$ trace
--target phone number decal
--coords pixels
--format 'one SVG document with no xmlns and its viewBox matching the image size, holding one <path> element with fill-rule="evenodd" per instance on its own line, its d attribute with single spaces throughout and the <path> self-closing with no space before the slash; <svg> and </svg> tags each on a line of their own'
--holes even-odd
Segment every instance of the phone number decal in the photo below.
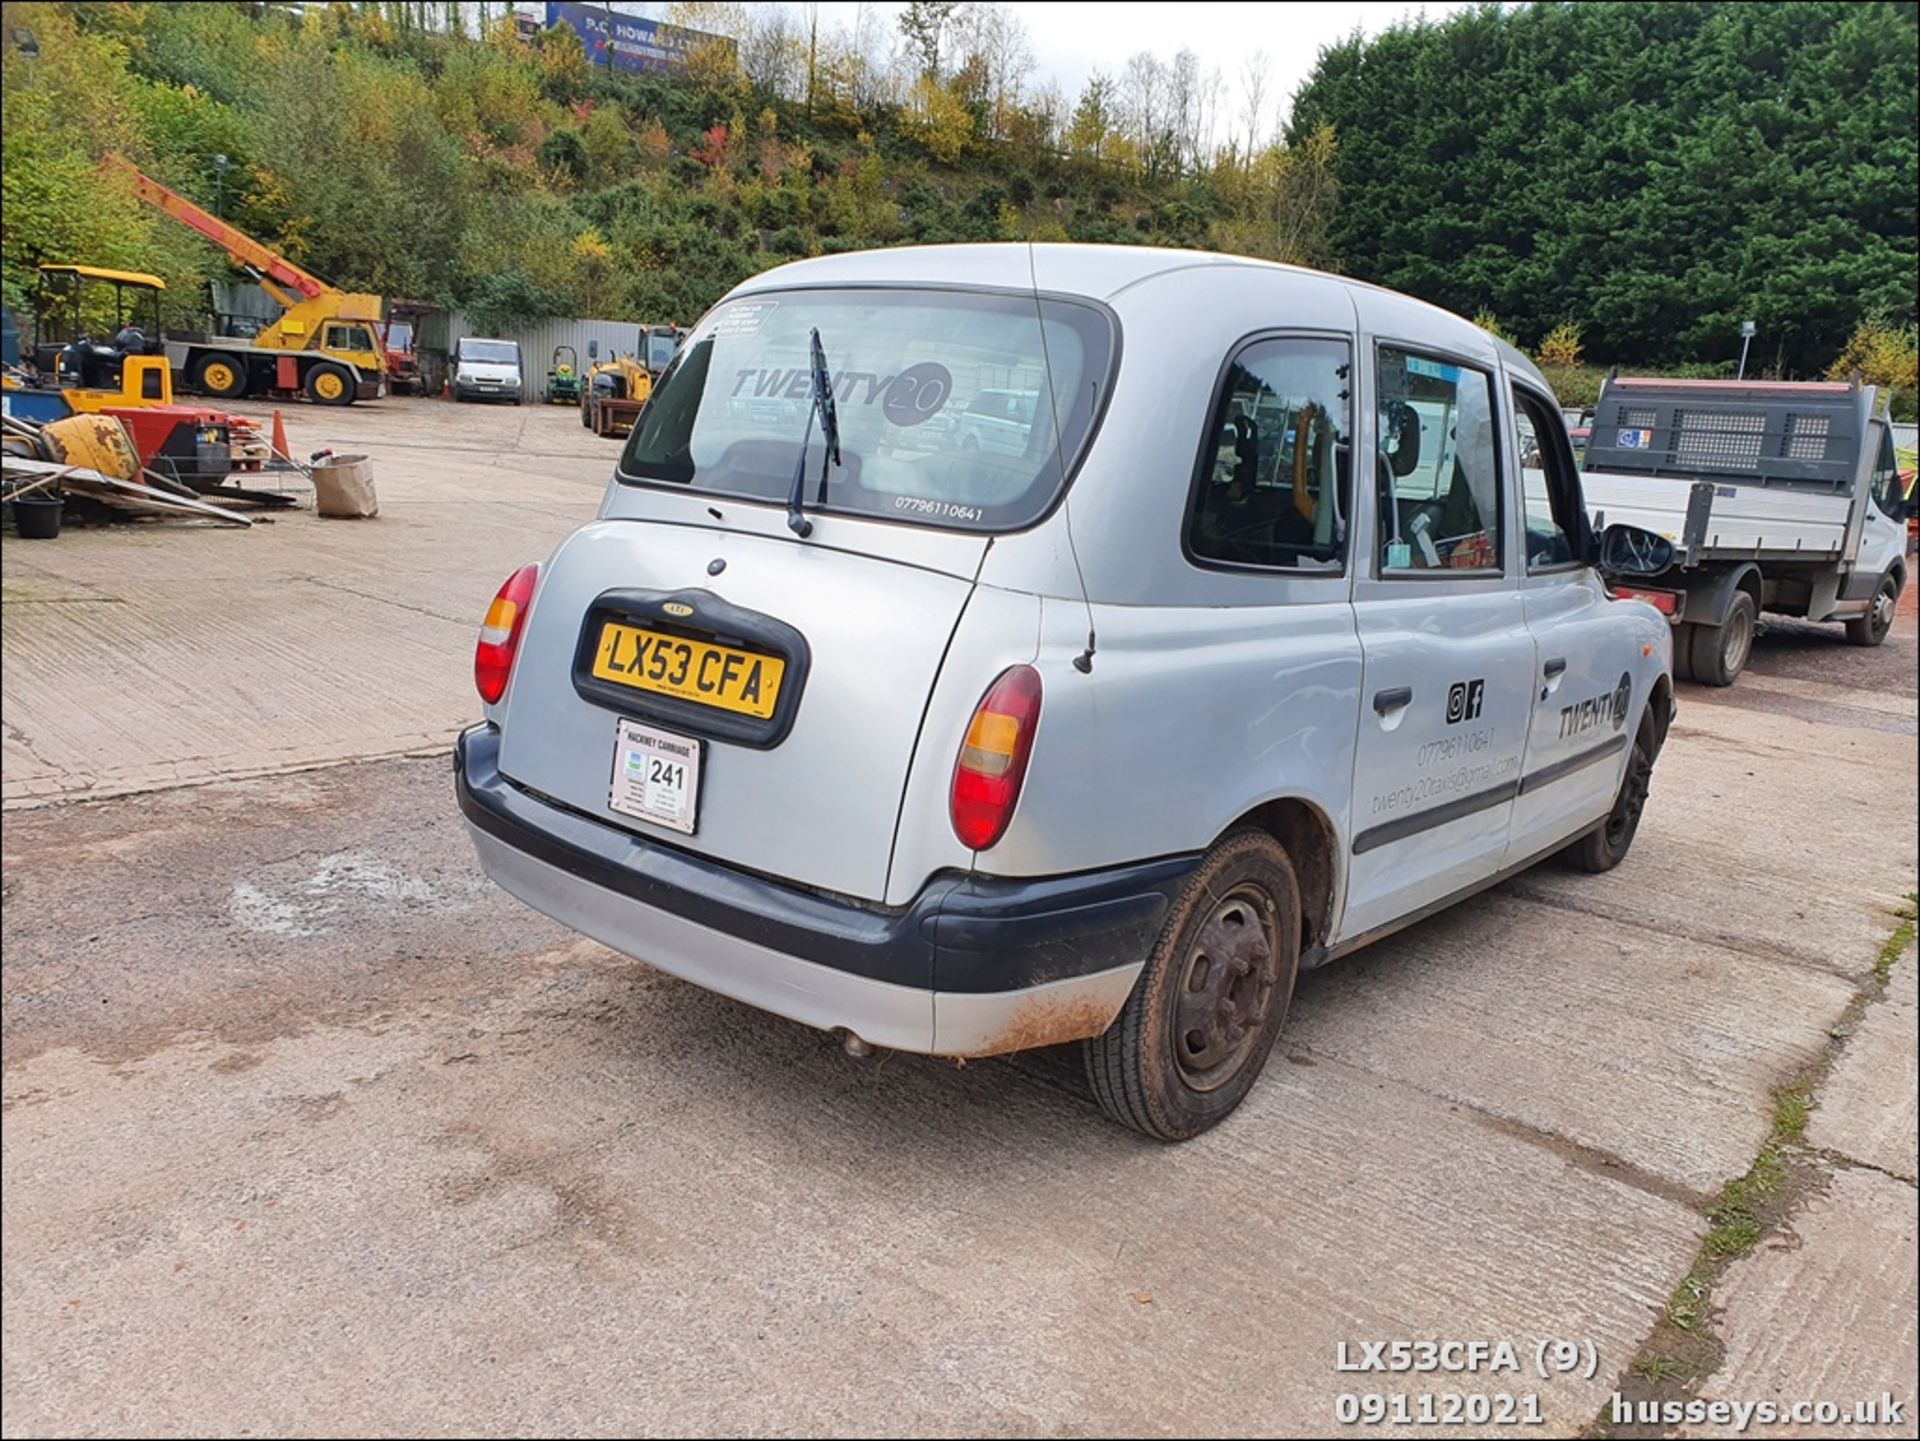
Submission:
<svg viewBox="0 0 1920 1441">
<path fill-rule="evenodd" d="M 976 522 L 982 519 L 983 511 L 979 508 L 950 502 L 906 496 L 897 496 L 894 502 L 896 509 L 922 514 Z"/>
</svg>

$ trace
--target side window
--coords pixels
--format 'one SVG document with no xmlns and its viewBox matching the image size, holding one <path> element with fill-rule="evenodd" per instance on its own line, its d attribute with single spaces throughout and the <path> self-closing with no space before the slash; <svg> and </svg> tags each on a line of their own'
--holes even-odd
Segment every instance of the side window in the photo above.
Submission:
<svg viewBox="0 0 1920 1441">
<path fill-rule="evenodd" d="M 1871 494 L 1878 508 L 1888 517 L 1897 520 L 1903 519 L 1904 510 L 1896 457 L 1890 428 L 1883 423 L 1879 428 L 1880 444 L 1871 478 Z"/>
<path fill-rule="evenodd" d="M 374 348 L 370 332 L 360 326 L 328 325 L 325 344 L 328 349 L 348 352 L 370 351 Z"/>
<path fill-rule="evenodd" d="M 1565 438 L 1564 425 L 1556 409 L 1532 392 L 1515 387 L 1512 391 L 1518 435 L 1519 462 L 1524 502 L 1525 550 L 1529 572 L 1574 564 L 1580 559 L 1578 539 L 1585 531 L 1580 514 L 1581 496 L 1579 482 Z"/>
<path fill-rule="evenodd" d="M 1300 338 L 1257 341 L 1240 350 L 1229 366 L 1206 433 L 1187 531 L 1187 548 L 1196 561 L 1337 575 L 1344 570 L 1351 500 L 1350 453 L 1351 353 L 1338 341 Z"/>
<path fill-rule="evenodd" d="M 1437 571 L 1501 571 L 1502 506 L 1491 374 L 1471 367 L 1383 346 L 1378 351 L 1378 442 L 1376 472 L 1378 495 L 1379 571 L 1382 576 L 1413 575 Z"/>
</svg>

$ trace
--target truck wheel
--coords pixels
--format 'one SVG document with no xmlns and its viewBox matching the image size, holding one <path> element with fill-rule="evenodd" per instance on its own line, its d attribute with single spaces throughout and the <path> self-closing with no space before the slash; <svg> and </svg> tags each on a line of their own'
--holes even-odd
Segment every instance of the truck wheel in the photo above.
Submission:
<svg viewBox="0 0 1920 1441">
<path fill-rule="evenodd" d="M 351 373 L 341 366 L 333 363 L 322 363 L 314 366 L 305 378 L 305 390 L 309 397 L 317 403 L 335 406 L 351 404 L 355 395 L 355 384 Z"/>
<path fill-rule="evenodd" d="M 1745 667 L 1750 656 L 1757 617 L 1757 608 L 1751 596 L 1744 592 L 1736 592 L 1723 624 L 1717 627 L 1696 626 L 1690 641 L 1689 657 L 1694 679 L 1701 684 L 1714 687 L 1730 687 Z"/>
<path fill-rule="evenodd" d="M 1900 589 L 1898 579 L 1890 573 L 1883 576 L 1867 615 L 1846 621 L 1846 636 L 1851 644 L 1864 647 L 1876 647 L 1884 642 L 1892 626 Z"/>
<path fill-rule="evenodd" d="M 1682 623 L 1673 633 L 1672 670 L 1675 680 L 1695 681 L 1691 660 L 1692 641 L 1698 627 L 1690 623 Z"/>
<path fill-rule="evenodd" d="M 194 387 L 204 393 L 223 399 L 239 399 L 247 393 L 247 374 L 245 365 L 236 357 L 221 352 L 204 356 L 193 366 Z"/>
<path fill-rule="evenodd" d="M 1575 869 L 1596 874 L 1612 870 L 1626 857 L 1635 836 L 1648 797 L 1657 744 L 1653 718 L 1650 710 L 1643 718 L 1630 753 L 1627 767 L 1613 807 L 1605 822 L 1568 847 L 1561 855 Z"/>
<path fill-rule="evenodd" d="M 1109 1117 L 1163 1142 L 1191 1139 L 1226 1118 L 1247 1094 L 1263 1068 L 1291 1002 L 1299 961 L 1300 907 L 1296 877 L 1284 850 L 1265 832 L 1238 830 L 1212 847 L 1171 907 L 1165 925 L 1124 1008 L 1106 1033 L 1083 1044 L 1089 1084 Z"/>
</svg>

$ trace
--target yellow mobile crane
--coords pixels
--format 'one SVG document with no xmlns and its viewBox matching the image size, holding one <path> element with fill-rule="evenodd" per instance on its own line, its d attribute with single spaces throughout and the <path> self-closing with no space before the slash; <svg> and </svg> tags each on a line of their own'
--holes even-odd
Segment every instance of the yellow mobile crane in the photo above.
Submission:
<svg viewBox="0 0 1920 1441">
<path fill-rule="evenodd" d="M 167 341 L 168 358 L 193 389 L 229 400 L 254 395 L 304 396 L 322 404 L 343 405 L 385 393 L 385 357 L 377 338 L 383 304 L 377 295 L 342 292 L 151 178 L 117 154 L 106 156 L 101 171 L 129 179 L 136 197 L 220 245 L 233 263 L 248 272 L 283 309 L 281 316 L 252 339 L 217 337 L 204 341 Z"/>
</svg>

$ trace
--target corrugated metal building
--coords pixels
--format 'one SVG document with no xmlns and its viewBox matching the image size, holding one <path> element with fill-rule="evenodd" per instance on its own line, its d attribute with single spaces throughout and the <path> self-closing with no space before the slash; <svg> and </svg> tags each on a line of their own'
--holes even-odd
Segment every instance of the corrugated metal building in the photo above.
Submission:
<svg viewBox="0 0 1920 1441">
<path fill-rule="evenodd" d="M 542 393 L 555 348 L 564 344 L 574 347 L 582 369 L 589 363 L 589 343 L 597 341 L 601 357 L 636 351 L 640 328 L 635 322 L 574 318 L 548 318 L 501 330 L 481 331 L 470 323 L 464 311 L 432 313 L 422 319 L 416 343 L 423 375 L 431 391 L 438 389 L 445 372 L 445 362 L 457 340 L 469 336 L 519 341 L 521 348 L 529 397 Z"/>
</svg>

